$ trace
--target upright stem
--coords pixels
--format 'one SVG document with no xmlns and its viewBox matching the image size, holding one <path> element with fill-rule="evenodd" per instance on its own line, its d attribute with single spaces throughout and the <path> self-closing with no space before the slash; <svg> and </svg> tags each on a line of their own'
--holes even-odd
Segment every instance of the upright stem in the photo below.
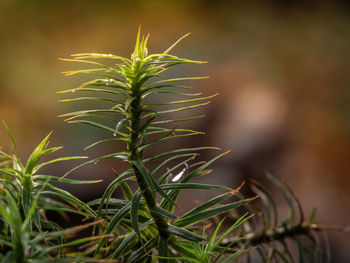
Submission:
<svg viewBox="0 0 350 263">
<path fill-rule="evenodd" d="M 130 105 L 131 121 L 131 125 L 130 140 L 128 144 L 128 150 L 130 154 L 130 160 L 131 162 L 139 160 L 138 145 L 139 141 L 138 140 L 140 134 L 139 130 L 140 126 L 140 122 L 142 110 L 141 99 L 141 95 L 139 83 L 135 80 L 132 84 L 132 92 L 131 96 L 133 99 Z M 169 234 L 167 230 L 168 225 L 165 219 L 154 213 L 153 214 L 154 209 L 157 205 L 155 199 L 155 195 L 148 184 L 143 176 L 139 171 L 137 167 L 133 163 L 132 167 L 137 180 L 138 185 L 143 192 L 143 196 L 145 200 L 146 204 L 157 227 L 160 237 L 163 242 L 167 243 L 168 238 Z M 167 256 L 166 254 L 161 256 Z"/>
</svg>

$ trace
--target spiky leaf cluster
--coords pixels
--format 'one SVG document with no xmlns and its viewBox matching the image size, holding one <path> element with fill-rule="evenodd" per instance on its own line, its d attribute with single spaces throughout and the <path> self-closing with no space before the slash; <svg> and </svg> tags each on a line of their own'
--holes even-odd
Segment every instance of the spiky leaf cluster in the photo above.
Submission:
<svg viewBox="0 0 350 263">
<path fill-rule="evenodd" d="M 65 101 L 96 100 L 106 102 L 107 107 L 101 109 L 91 108 L 61 115 L 70 123 L 82 123 L 105 130 L 109 136 L 102 140 L 95 142 L 87 148 L 117 140 L 125 142 L 125 151 L 113 153 L 92 160 L 87 163 L 97 162 L 107 158 L 117 158 L 129 163 L 131 168 L 117 175 L 105 191 L 102 198 L 88 203 L 92 206 L 96 205 L 97 218 L 102 217 L 107 221 L 105 228 L 99 230 L 105 235 L 115 233 L 115 240 L 106 239 L 99 242 L 93 253 L 116 259 L 120 258 L 127 262 L 147 262 L 154 257 L 156 248 L 160 262 L 168 262 L 167 257 L 174 253 L 182 253 L 183 242 L 196 242 L 204 240 L 201 236 L 196 234 L 194 225 L 207 219 L 219 215 L 253 200 L 247 199 L 223 205 L 223 201 L 229 199 L 235 191 L 225 186 L 192 183 L 190 179 L 209 173 L 208 167 L 216 160 L 227 153 L 223 153 L 206 162 L 194 162 L 200 150 L 217 149 L 213 147 L 182 148 L 144 157 L 145 150 L 167 140 L 202 134 L 193 130 L 178 127 L 181 122 L 201 117 L 189 115 L 181 119 L 171 119 L 172 113 L 189 110 L 206 105 L 214 95 L 202 97 L 200 93 L 187 93 L 189 87 L 181 85 L 181 81 L 199 79 L 204 77 L 163 78 L 163 72 L 177 65 L 190 63 L 199 64 L 204 62 L 180 58 L 168 53 L 183 38 L 181 38 L 163 53 L 149 55 L 147 49 L 148 37 L 140 39 L 140 32 L 138 34 L 134 51 L 130 59 L 108 54 L 74 54 L 72 59 L 65 60 L 93 65 L 96 68 L 66 72 L 66 76 L 81 73 L 98 76 L 97 78 L 89 81 L 77 88 L 65 91 L 76 94 L 87 92 L 92 95 L 60 100 Z M 222 189 L 225 193 L 196 207 L 178 218 L 174 211 L 179 193 L 183 190 L 202 190 L 204 189 Z M 171 100 L 156 104 L 147 103 L 151 97 L 161 94 L 183 96 L 185 99 Z M 116 189 L 122 189 L 125 194 L 125 201 L 112 197 Z M 95 59 L 114 60 L 119 64 L 110 66 Z M 136 192 L 132 192 L 129 185 L 130 181 L 136 181 L 139 187 Z M 154 168 L 149 171 L 150 163 Z"/>
<path fill-rule="evenodd" d="M 82 181 L 66 179 L 61 180 L 57 177 L 40 173 L 41 168 L 47 165 L 58 162 L 85 158 L 83 157 L 64 157 L 51 159 L 45 162 L 39 162 L 42 157 L 58 150 L 62 147 L 56 147 L 48 148 L 50 134 L 44 138 L 41 142 L 32 152 L 26 163 L 21 162 L 17 149 L 15 141 L 6 124 L 4 123 L 12 142 L 14 154 L 12 156 L 0 150 L 0 158 L 1 162 L 0 171 L 0 261 L 5 263 L 44 262 L 70 262 L 65 259 L 60 259 L 63 255 L 63 249 L 88 242 L 86 239 L 71 240 L 70 237 L 75 233 L 83 229 L 90 227 L 91 223 L 84 226 L 75 227 L 64 229 L 61 226 L 47 218 L 47 212 L 53 211 L 58 215 L 60 214 L 63 218 L 67 218 L 68 213 L 78 214 L 84 217 L 90 217 L 96 214 L 90 207 L 73 195 L 53 184 L 59 182 L 71 184 L 80 184 L 95 183 L 98 181 Z"/>
</svg>

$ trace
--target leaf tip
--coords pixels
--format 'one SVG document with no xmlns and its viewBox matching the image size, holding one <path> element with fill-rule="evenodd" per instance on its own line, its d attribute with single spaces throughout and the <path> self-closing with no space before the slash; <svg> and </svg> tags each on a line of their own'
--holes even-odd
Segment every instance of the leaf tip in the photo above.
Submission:
<svg viewBox="0 0 350 263">
<path fill-rule="evenodd" d="M 65 174 L 61 177 L 58 179 L 58 183 L 59 182 L 63 179 L 69 174 L 67 173 Z"/>
<path fill-rule="evenodd" d="M 257 199 L 261 197 L 258 195 L 255 196 L 249 199 L 252 201 L 256 200 Z"/>
<path fill-rule="evenodd" d="M 212 169 L 208 169 L 203 171 L 199 174 L 199 176 L 203 176 L 209 174 L 214 170 Z"/>
<path fill-rule="evenodd" d="M 233 195 L 240 191 L 245 184 L 247 182 L 244 181 L 240 184 L 242 185 L 239 185 L 236 189 L 232 189 L 231 192 L 232 196 Z"/>
<path fill-rule="evenodd" d="M 60 91 L 55 92 L 58 94 L 61 94 L 71 92 L 75 92 L 76 89 L 81 88 L 79 87 L 75 89 L 66 90 Z"/>
<path fill-rule="evenodd" d="M 222 154 L 225 155 L 231 152 L 231 150 L 227 150 L 227 151 Z"/>
<path fill-rule="evenodd" d="M 74 116 L 64 119 L 65 122 L 68 122 L 74 118 Z"/>
</svg>

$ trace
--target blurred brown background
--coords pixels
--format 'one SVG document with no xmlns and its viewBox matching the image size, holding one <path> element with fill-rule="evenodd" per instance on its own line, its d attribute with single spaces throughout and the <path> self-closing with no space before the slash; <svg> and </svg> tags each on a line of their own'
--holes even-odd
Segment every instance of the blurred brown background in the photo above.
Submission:
<svg viewBox="0 0 350 263">
<path fill-rule="evenodd" d="M 208 134 L 193 140 L 181 140 L 180 145 L 214 145 L 233 151 L 214 166 L 215 172 L 207 180 L 224 183 L 233 187 L 248 177 L 262 178 L 265 169 L 284 178 L 300 199 L 307 212 L 316 206 L 318 210 L 318 221 L 327 224 L 344 226 L 350 224 L 350 102 L 350 73 L 349 69 L 350 48 L 350 5 L 348 1 L 297 1 L 293 0 L 277 1 L 199 1 L 194 0 L 160 1 L 108 1 L 0 0 L 0 118 L 5 120 L 13 132 L 25 159 L 29 152 L 49 131 L 53 130 L 52 145 L 65 145 L 60 155 L 82 155 L 97 156 L 114 150 L 101 147 L 93 151 L 83 152 L 82 148 L 102 135 L 94 128 L 66 125 L 57 115 L 77 108 L 72 104 L 58 104 L 56 100 L 62 98 L 57 91 L 76 87 L 84 78 L 63 76 L 60 72 L 71 69 L 74 65 L 56 60 L 73 53 L 86 52 L 112 53 L 129 57 L 131 53 L 138 26 L 142 25 L 143 34 L 151 33 L 149 48 L 151 52 L 162 52 L 179 37 L 188 32 L 193 34 L 173 51 L 175 55 L 208 61 L 209 64 L 179 68 L 171 72 L 181 75 L 210 75 L 210 79 L 191 83 L 195 88 L 207 94 L 220 93 L 207 108 L 199 110 L 206 118 L 191 124 Z M 335 232 L 329 234 L 333 253 L 331 262 L 350 262 L 349 248 L 350 240 L 349 234 Z M 105 178 L 105 185 L 113 178 L 111 167 L 121 170 L 118 163 L 106 165 L 95 170 L 87 168 L 72 176 L 78 178 Z M 101 183 L 101 188 L 84 186 L 72 188 L 81 198 L 90 199 L 99 195 L 103 188 Z M 51 173 L 58 175 L 72 167 L 75 163 L 68 163 L 63 167 L 59 165 L 52 167 Z M 0 131 L 0 145 L 9 150 L 9 140 L 3 127 Z M 190 198 L 202 198 L 196 194 Z"/>
</svg>

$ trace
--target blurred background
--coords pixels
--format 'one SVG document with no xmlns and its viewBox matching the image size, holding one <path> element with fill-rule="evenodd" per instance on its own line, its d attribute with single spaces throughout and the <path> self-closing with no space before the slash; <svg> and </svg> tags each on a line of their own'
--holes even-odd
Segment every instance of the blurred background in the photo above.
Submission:
<svg viewBox="0 0 350 263">
<path fill-rule="evenodd" d="M 350 88 L 350 70 L 349 66 L 350 50 L 350 5 L 348 1 L 318 1 L 278 0 L 256 1 L 205 1 L 193 0 L 161 1 L 151 0 L 147 1 L 33 0 L 0 0 L 0 118 L 6 121 L 13 133 L 24 160 L 39 141 L 53 129 L 51 145 L 64 145 L 64 149 L 56 155 L 87 155 L 92 157 L 118 150 L 120 146 L 101 147 L 88 151 L 81 150 L 102 134 L 97 130 L 89 127 L 68 125 L 55 116 L 77 109 L 77 105 L 56 103 L 63 96 L 56 91 L 74 88 L 87 78 L 81 77 L 64 77 L 60 72 L 72 69 L 75 65 L 57 60 L 74 53 L 89 52 L 110 53 L 130 57 L 138 27 L 141 24 L 143 34 L 150 33 L 149 52 L 162 52 L 182 35 L 192 31 L 191 36 L 182 42 L 172 53 L 177 56 L 208 61 L 208 64 L 181 67 L 171 72 L 180 76 L 199 75 L 210 75 L 209 79 L 190 83 L 196 91 L 201 91 L 205 94 L 221 93 L 208 107 L 197 110 L 199 114 L 205 114 L 206 118 L 193 122 L 191 126 L 208 134 L 185 140 L 180 140 L 178 146 L 208 145 L 231 149 L 231 153 L 214 165 L 215 172 L 203 180 L 236 187 L 244 180 L 253 177 L 261 181 L 267 170 L 286 181 L 300 199 L 307 213 L 317 206 L 317 220 L 325 224 L 345 226 L 350 224 Z M 81 198 L 88 200 L 97 197 L 113 178 L 112 168 L 121 172 L 123 168 L 121 163 L 105 163 L 96 168 L 83 168 L 70 177 L 90 179 L 103 178 L 105 182 L 99 185 L 69 188 Z M 331 232 L 329 236 L 332 249 L 332 262 L 350 262 L 349 248 L 350 240 L 349 233 Z M 53 166 L 49 172 L 58 176 L 78 164 L 74 162 Z M 0 128 L 0 146 L 9 151 L 10 145 L 5 130 Z M 196 193 L 190 196 L 191 200 L 206 198 Z M 188 202 L 183 204 L 184 211 L 190 207 Z"/>
</svg>

